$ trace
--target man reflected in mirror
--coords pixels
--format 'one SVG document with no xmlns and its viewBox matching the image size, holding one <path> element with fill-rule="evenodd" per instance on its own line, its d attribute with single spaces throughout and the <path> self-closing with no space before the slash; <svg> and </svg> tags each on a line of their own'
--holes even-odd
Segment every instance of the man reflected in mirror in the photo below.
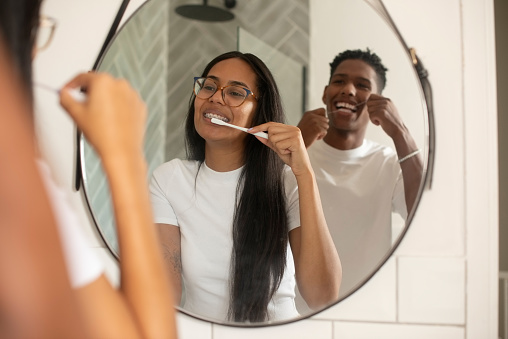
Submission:
<svg viewBox="0 0 508 339">
<path fill-rule="evenodd" d="M 324 213 L 343 266 L 342 296 L 371 274 L 392 247 L 392 213 L 397 213 L 405 220 L 414 207 L 422 178 L 423 166 L 420 152 L 410 132 L 404 123 L 394 103 L 388 98 L 381 95 L 386 83 L 386 68 L 376 54 L 367 50 L 347 50 L 337 55 L 330 64 L 330 79 L 324 89 L 322 99 L 326 107 L 306 111 L 298 125 L 301 131 L 314 170 L 321 195 Z M 370 123 L 380 127 L 393 141 L 396 150 L 365 138 Z"/>
</svg>

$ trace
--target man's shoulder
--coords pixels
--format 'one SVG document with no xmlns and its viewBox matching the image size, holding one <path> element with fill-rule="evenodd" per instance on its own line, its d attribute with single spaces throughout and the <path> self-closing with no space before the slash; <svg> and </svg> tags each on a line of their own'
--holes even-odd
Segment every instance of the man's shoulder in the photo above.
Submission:
<svg viewBox="0 0 508 339">
<path fill-rule="evenodd" d="M 396 151 L 393 148 L 375 141 L 369 139 L 365 139 L 364 142 L 364 146 L 366 151 L 365 155 L 381 155 L 385 157 L 397 157 Z"/>
</svg>

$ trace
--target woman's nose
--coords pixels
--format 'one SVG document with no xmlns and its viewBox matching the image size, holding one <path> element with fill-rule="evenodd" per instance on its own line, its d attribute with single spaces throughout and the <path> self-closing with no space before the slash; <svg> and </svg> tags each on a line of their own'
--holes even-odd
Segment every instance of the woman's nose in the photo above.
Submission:
<svg viewBox="0 0 508 339">
<path fill-rule="evenodd" d="M 222 88 L 218 88 L 216 91 L 209 99 L 212 102 L 220 103 L 224 105 L 225 105 L 224 99 L 223 96 L 223 90 Z"/>
</svg>

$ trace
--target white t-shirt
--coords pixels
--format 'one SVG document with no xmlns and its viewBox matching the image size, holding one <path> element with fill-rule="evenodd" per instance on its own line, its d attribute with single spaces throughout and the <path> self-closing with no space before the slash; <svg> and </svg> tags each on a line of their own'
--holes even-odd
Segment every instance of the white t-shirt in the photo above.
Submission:
<svg viewBox="0 0 508 339">
<path fill-rule="evenodd" d="M 315 172 L 324 212 L 330 232 L 340 257 L 343 270 L 343 278 L 341 286 L 341 295 L 349 291 L 376 268 L 391 247 L 392 228 L 392 212 L 400 214 L 405 220 L 407 216 L 402 174 L 396 153 L 392 149 L 365 139 L 363 145 L 353 150 L 337 150 L 322 140 L 315 142 L 308 150 L 310 160 Z"/>
<path fill-rule="evenodd" d="M 63 252 L 72 288 L 80 288 L 94 281 L 103 273 L 104 269 L 103 265 L 97 255 L 93 251 L 88 240 L 80 227 L 78 219 L 66 196 L 65 192 L 59 187 L 55 183 L 52 179 L 48 165 L 39 159 L 37 162 L 53 211 L 58 228 L 61 240 Z"/>
<path fill-rule="evenodd" d="M 226 320 L 229 301 L 229 277 L 231 256 L 233 243 L 232 234 L 232 225 L 237 185 L 242 168 L 229 172 L 216 172 L 203 163 L 198 173 L 199 162 L 175 159 L 162 165 L 153 172 L 150 189 L 155 222 L 180 227 L 181 241 L 182 275 L 185 292 L 182 308 L 190 313 L 216 320 Z M 293 257 L 288 243 L 287 266 L 280 286 L 268 307 L 269 320 L 283 320 L 298 316 L 295 305 L 295 271 Z M 289 222 L 289 231 L 300 226 L 298 191 L 295 178 L 290 169 L 286 167 L 285 176 L 285 184 Z"/>
</svg>

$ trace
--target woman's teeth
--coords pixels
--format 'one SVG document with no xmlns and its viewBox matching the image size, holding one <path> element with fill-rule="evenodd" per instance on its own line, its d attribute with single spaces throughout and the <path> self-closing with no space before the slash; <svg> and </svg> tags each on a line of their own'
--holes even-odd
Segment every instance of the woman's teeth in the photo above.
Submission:
<svg viewBox="0 0 508 339">
<path fill-rule="evenodd" d="M 205 118 L 209 118 L 210 119 L 215 118 L 225 122 L 230 122 L 228 121 L 230 120 L 225 117 L 224 116 L 212 113 L 206 113 L 204 114 Z"/>
</svg>

